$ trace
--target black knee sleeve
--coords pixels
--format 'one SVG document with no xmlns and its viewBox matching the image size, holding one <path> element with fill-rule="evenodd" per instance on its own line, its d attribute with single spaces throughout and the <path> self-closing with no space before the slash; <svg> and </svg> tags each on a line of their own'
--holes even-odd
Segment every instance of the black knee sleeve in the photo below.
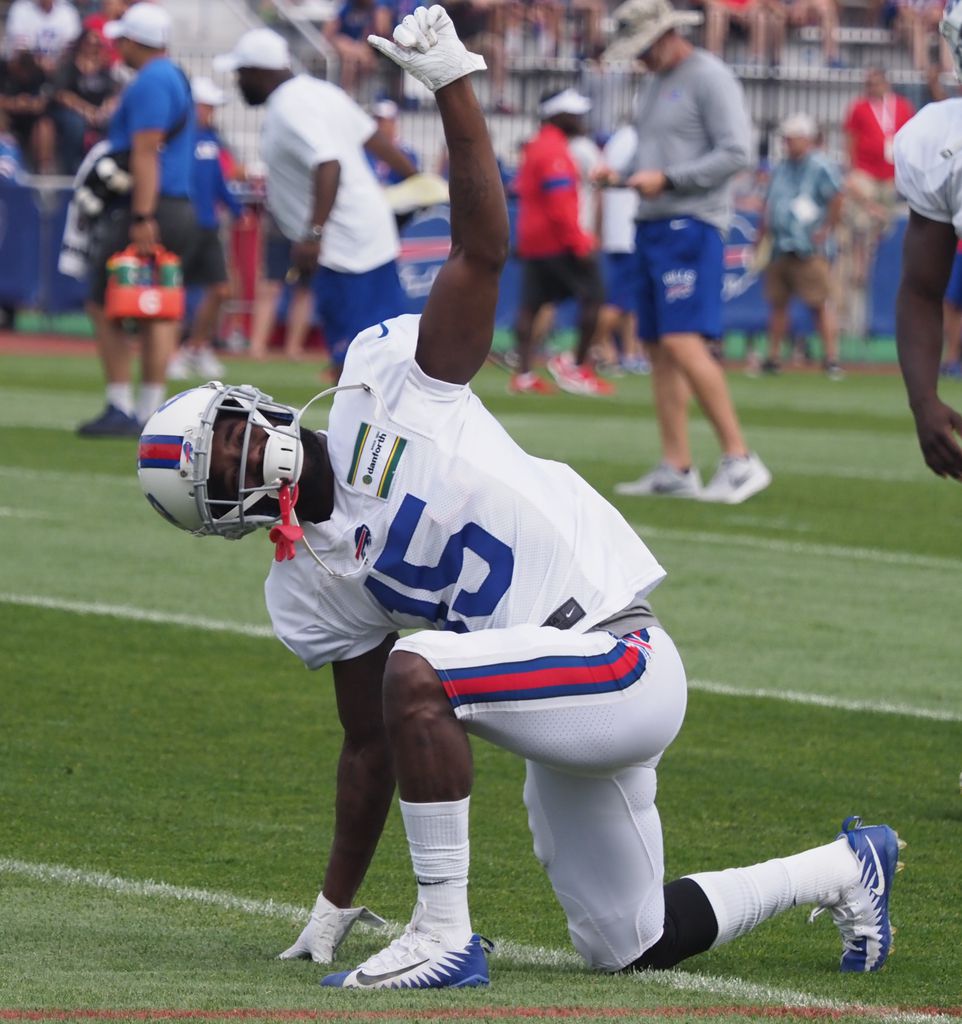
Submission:
<svg viewBox="0 0 962 1024">
<path fill-rule="evenodd" d="M 688 878 L 682 878 L 664 885 L 665 911 L 664 933 L 658 942 L 624 970 L 628 972 L 644 970 L 665 970 L 694 955 L 710 948 L 718 933 L 718 925 L 712 906 L 704 892 L 694 881 Z"/>
</svg>

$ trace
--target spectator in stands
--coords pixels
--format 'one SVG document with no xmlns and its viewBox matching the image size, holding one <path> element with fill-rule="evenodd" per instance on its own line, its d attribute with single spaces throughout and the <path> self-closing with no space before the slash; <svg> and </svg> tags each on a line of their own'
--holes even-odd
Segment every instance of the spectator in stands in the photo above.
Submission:
<svg viewBox="0 0 962 1024">
<path fill-rule="evenodd" d="M 941 42 L 937 31 L 944 5 L 943 0 L 897 0 L 896 29 L 906 38 L 912 57 L 913 67 L 918 71 L 925 71 L 931 63 L 933 45 L 938 46 L 942 68 L 947 71 L 952 71 L 952 60 L 946 48 Z"/>
<path fill-rule="evenodd" d="M 113 66 L 122 65 L 120 55 L 112 40 L 107 39 L 103 34 L 104 26 L 110 21 L 119 20 L 134 0 L 103 0 L 99 11 L 86 17 L 83 23 L 84 29 L 92 29 L 98 32 L 104 40 L 110 62 Z"/>
<path fill-rule="evenodd" d="M 6 24 L 6 52 L 29 51 L 34 55 L 46 74 L 52 74 L 59 59 L 66 49 L 81 34 L 81 19 L 75 7 L 67 0 L 15 0 L 8 13 Z"/>
<path fill-rule="evenodd" d="M 650 72 L 640 84 L 635 119 L 638 143 L 626 180 L 613 171 L 608 180 L 635 188 L 640 196 L 636 242 L 636 263 L 639 330 L 649 355 L 662 452 L 661 464 L 635 481 L 619 484 L 615 490 L 622 495 L 669 495 L 738 504 L 769 485 L 772 476 L 759 458 L 747 448 L 722 368 L 705 342 L 722 334 L 723 235 L 732 219 L 730 184 L 733 177 L 750 164 L 750 129 L 742 90 L 730 68 L 680 35 L 679 28 L 702 20 L 696 13 L 676 11 L 668 0 L 629 0 L 614 12 L 622 32 L 611 48 L 625 56 L 640 54 Z M 698 469 L 693 465 L 688 430 L 688 402 L 694 394 L 714 430 L 723 454 L 709 486 L 702 488 Z"/>
<path fill-rule="evenodd" d="M 543 307 L 574 297 L 579 302 L 578 339 L 574 360 L 551 361 L 551 371 L 562 388 L 573 393 L 592 395 L 610 394 L 611 385 L 597 377 L 588 359 L 604 294 L 598 263 L 596 238 L 581 225 L 579 207 L 579 172 L 569 148 L 569 140 L 583 133 L 582 119 L 591 105 L 587 98 L 570 89 L 543 95 L 539 108 L 542 125 L 539 132 L 525 147 L 514 186 L 518 196 L 517 254 L 522 263 L 522 294 L 514 328 L 519 366 L 508 387 L 515 394 L 549 393 L 555 389 L 533 372 L 535 318 Z"/>
<path fill-rule="evenodd" d="M 384 31 L 383 8 L 378 6 L 375 0 L 345 0 L 334 17 L 324 25 L 324 34 L 334 47 L 340 61 L 340 83 L 342 88 L 350 93 L 356 92 L 359 82 L 376 68 L 376 52 L 367 44 L 367 36 L 372 33 L 380 34 Z"/>
<path fill-rule="evenodd" d="M 350 341 L 373 322 L 395 316 L 407 307 L 395 266 L 400 244 L 393 214 L 367 160 L 366 152 L 386 161 L 408 177 L 415 170 L 401 152 L 378 133 L 375 122 L 337 86 L 305 75 L 293 76 L 287 41 L 268 28 L 246 32 L 231 53 L 214 59 L 215 70 L 236 70 L 238 86 L 247 104 L 267 108 L 261 137 L 262 155 L 267 166 L 268 204 L 280 227 L 292 244 L 292 269 L 297 280 L 314 280 L 319 317 L 323 322 L 335 374 L 339 375 Z"/>
<path fill-rule="evenodd" d="M 840 68 L 844 66 L 840 58 L 838 38 L 839 17 L 838 0 L 765 0 L 770 19 L 773 52 L 772 57 L 774 65 L 780 63 L 788 29 L 812 26 L 817 26 L 820 32 L 823 60 L 827 68 Z"/>
<path fill-rule="evenodd" d="M 729 38 L 730 29 L 733 24 L 747 33 L 749 62 L 758 65 L 766 64 L 768 57 L 768 35 L 770 11 L 764 0 L 705 0 L 703 5 L 706 19 L 705 38 L 705 48 L 717 56 L 724 58 L 725 45 Z"/>
<path fill-rule="evenodd" d="M 505 51 L 505 30 L 501 18 L 501 5 L 504 0 L 453 0 L 444 4 L 459 36 L 469 50 L 481 54 L 486 60 L 490 77 L 492 93 L 491 103 L 495 112 L 511 113 L 512 109 L 507 100 L 507 69 Z"/>
<path fill-rule="evenodd" d="M 107 124 L 116 107 L 119 86 L 111 70 L 111 62 L 104 38 L 95 29 L 85 29 L 64 56 L 53 79 L 53 99 L 52 116 L 56 129 L 60 168 L 63 173 L 73 175 L 79 167 L 85 153 L 98 141 L 105 137 Z"/>
<path fill-rule="evenodd" d="M 215 125 L 215 111 L 227 101 L 224 91 L 207 77 L 195 77 L 191 82 L 197 128 L 194 156 L 191 198 L 194 205 L 198 228 L 195 247 L 190 255 L 194 284 L 204 287 L 203 297 L 193 317 L 188 338 L 170 362 L 167 372 L 168 380 L 185 380 L 195 376 L 208 380 L 221 378 L 225 368 L 213 351 L 212 342 L 217 333 L 221 311 L 230 294 L 228 267 L 221 236 L 220 209 L 225 207 L 237 222 L 247 215 L 238 198 L 229 188 L 224 174 L 222 154 L 225 148 Z"/>
<path fill-rule="evenodd" d="M 879 238 L 887 231 L 898 201 L 894 179 L 893 147 L 895 134 L 914 114 L 913 106 L 892 90 L 884 69 L 871 67 L 866 74 L 864 94 L 852 102 L 843 123 L 847 139 L 849 171 L 845 183 L 844 224 L 841 236 L 840 271 L 850 312 L 846 318 L 849 329 L 858 333 L 863 317 L 855 304 L 864 300 L 869 270 Z"/>
<path fill-rule="evenodd" d="M 401 140 L 398 123 L 398 105 L 390 99 L 382 99 L 373 104 L 371 113 L 376 123 L 379 134 L 401 152 L 415 169 L 419 169 L 419 159 L 416 153 Z M 377 179 L 382 186 L 397 184 L 407 177 L 382 159 L 376 157 L 372 154 L 368 154 L 368 160 L 371 165 Z"/>
<path fill-rule="evenodd" d="M 768 333 L 770 354 L 762 369 L 776 373 L 780 364 L 783 343 L 789 338 L 789 302 L 794 295 L 810 309 L 823 344 L 824 368 L 829 380 L 841 380 L 843 375 L 839 362 L 838 329 L 833 300 L 831 257 L 834 245 L 833 234 L 840 221 L 842 200 L 842 174 L 816 146 L 818 128 L 813 118 L 805 113 L 796 113 L 785 119 L 780 128 L 787 156 L 773 169 L 764 216 L 764 231 L 771 237 L 772 257 L 765 271 L 765 293 L 771 308 Z"/>
<path fill-rule="evenodd" d="M 91 274 L 88 310 L 96 330 L 99 353 L 105 371 L 107 406 L 101 415 L 77 428 L 82 437 L 139 435 L 141 425 L 162 403 L 166 393 L 166 369 L 179 341 L 181 324 L 174 320 L 146 320 L 142 326 L 141 385 L 138 399 L 134 400 L 128 344 L 120 323 L 105 314 L 106 264 L 111 255 L 131 244 L 142 257 L 152 256 L 160 244 L 183 259 L 185 283 L 192 283 L 192 269 L 185 259 L 195 245 L 197 227 L 190 194 L 192 180 L 195 125 L 189 82 L 167 53 L 171 29 L 171 18 L 161 6 L 142 2 L 130 6 L 120 20 L 106 24 L 106 36 L 116 39 L 121 55 L 135 75 L 123 93 L 109 126 L 108 137 L 113 154 L 127 153 L 133 185 L 127 202 L 117 203 L 101 217 L 91 250 Z"/>
<path fill-rule="evenodd" d="M 28 169 L 40 174 L 54 173 L 56 166 L 56 132 L 50 109 L 50 83 L 46 73 L 32 52 L 25 50 L 14 51 L 4 63 L 0 80 L 0 108 L 8 115 L 10 128 L 27 160 Z"/>
<path fill-rule="evenodd" d="M 24 163 L 21 148 L 16 138 L 9 129 L 9 120 L 6 112 L 0 109 L 0 178 L 8 180 L 16 180 L 24 171 Z"/>
</svg>

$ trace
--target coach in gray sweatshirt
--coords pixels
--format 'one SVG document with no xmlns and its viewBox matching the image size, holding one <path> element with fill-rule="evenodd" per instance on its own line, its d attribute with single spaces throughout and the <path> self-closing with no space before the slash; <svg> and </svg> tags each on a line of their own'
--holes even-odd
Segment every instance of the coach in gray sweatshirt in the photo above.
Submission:
<svg viewBox="0 0 962 1024">
<path fill-rule="evenodd" d="M 649 350 L 662 450 L 661 464 L 637 480 L 615 486 L 622 496 L 664 494 L 732 504 L 741 502 L 768 486 L 772 477 L 760 459 L 746 445 L 722 368 L 707 349 L 706 340 L 722 337 L 722 285 L 724 236 L 731 219 L 730 183 L 734 175 L 750 165 L 750 127 L 741 86 L 729 68 L 719 59 L 692 45 L 677 29 L 701 21 L 699 13 L 676 11 L 667 0 L 629 0 L 614 11 L 620 34 L 606 55 L 611 59 L 641 57 L 648 69 L 636 100 L 635 123 L 639 142 L 631 165 L 617 169 L 640 194 L 636 240 L 639 334 Z M 689 445 L 687 404 L 693 393 L 714 428 L 721 450 L 721 459 L 711 481 L 704 488 Z"/>
</svg>

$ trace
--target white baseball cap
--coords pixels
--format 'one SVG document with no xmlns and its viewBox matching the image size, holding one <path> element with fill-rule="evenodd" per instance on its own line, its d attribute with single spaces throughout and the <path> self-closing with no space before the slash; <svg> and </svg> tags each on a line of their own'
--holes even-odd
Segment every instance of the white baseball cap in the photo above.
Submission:
<svg viewBox="0 0 962 1024">
<path fill-rule="evenodd" d="M 108 22 L 102 27 L 105 38 L 112 39 L 124 38 L 136 43 L 155 49 L 164 49 L 169 45 L 171 30 L 171 18 L 165 9 L 152 2 L 138 2 L 129 7 L 120 19 Z"/>
<path fill-rule="evenodd" d="M 796 112 L 786 117 L 782 122 L 779 128 L 780 134 L 786 138 L 799 138 L 813 140 L 818 137 L 818 127 L 814 118 L 806 112 Z"/>
<path fill-rule="evenodd" d="M 393 100 L 387 99 L 381 99 L 374 103 L 371 108 L 371 113 L 373 117 L 380 119 L 392 119 L 398 117 L 398 105 Z"/>
<path fill-rule="evenodd" d="M 214 107 L 221 106 L 226 102 L 226 93 L 211 78 L 204 76 L 199 76 L 191 79 L 191 90 L 193 99 L 195 103 Z"/>
<path fill-rule="evenodd" d="M 291 62 L 289 47 L 285 39 L 273 30 L 263 28 L 249 31 L 242 36 L 230 53 L 216 56 L 213 61 L 213 67 L 216 72 L 226 72 L 235 71 L 240 68 L 253 68 L 271 70 L 282 70 L 290 68 Z"/>
<path fill-rule="evenodd" d="M 591 102 L 589 98 L 579 93 L 574 88 L 568 88 L 542 101 L 538 109 L 539 114 L 544 120 L 560 114 L 567 114 L 579 116 L 586 114 L 591 108 Z"/>
</svg>

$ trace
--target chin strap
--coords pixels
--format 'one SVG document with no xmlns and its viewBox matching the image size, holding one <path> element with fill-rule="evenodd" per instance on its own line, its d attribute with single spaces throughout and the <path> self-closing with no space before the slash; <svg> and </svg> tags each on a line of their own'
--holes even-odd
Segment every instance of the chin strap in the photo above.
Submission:
<svg viewBox="0 0 962 1024">
<path fill-rule="evenodd" d="M 280 562 L 295 558 L 295 544 L 304 538 L 303 530 L 297 521 L 294 509 L 298 496 L 298 488 L 296 484 L 292 490 L 289 484 L 285 482 L 279 489 L 277 495 L 280 507 L 281 523 L 272 527 L 269 533 L 269 538 L 275 546 L 275 560 Z"/>
</svg>

